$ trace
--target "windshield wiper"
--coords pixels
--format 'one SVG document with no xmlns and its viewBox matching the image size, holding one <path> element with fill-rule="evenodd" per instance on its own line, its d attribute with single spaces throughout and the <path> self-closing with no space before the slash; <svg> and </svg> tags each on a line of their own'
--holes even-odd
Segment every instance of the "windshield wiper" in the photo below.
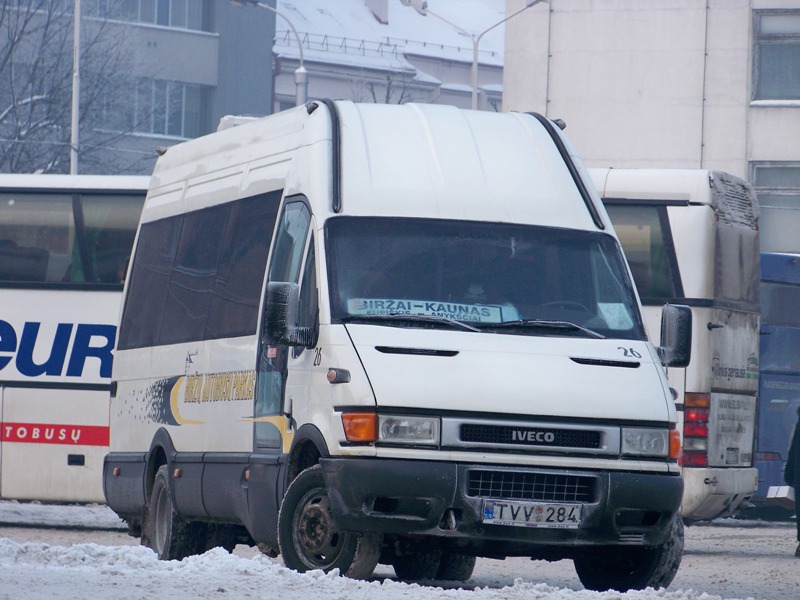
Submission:
<svg viewBox="0 0 800 600">
<path fill-rule="evenodd" d="M 557 320 L 534 320 L 517 320 L 487 325 L 487 328 L 515 328 L 513 327 L 526 328 L 558 329 L 565 330 L 580 331 L 591 337 L 599 339 L 605 339 L 605 336 L 595 331 L 577 324 L 567 321 Z"/>
<path fill-rule="evenodd" d="M 419 322 L 443 324 L 453 327 L 475 332 L 480 332 L 481 330 L 467 323 L 447 317 L 430 315 L 419 315 L 403 313 L 388 313 L 390 314 L 372 315 L 349 315 L 341 319 L 342 323 L 365 321 L 398 321 Z"/>
</svg>

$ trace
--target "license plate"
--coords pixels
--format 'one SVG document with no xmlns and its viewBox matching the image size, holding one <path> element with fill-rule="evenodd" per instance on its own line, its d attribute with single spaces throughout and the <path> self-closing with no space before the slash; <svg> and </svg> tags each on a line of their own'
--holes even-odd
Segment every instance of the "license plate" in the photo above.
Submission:
<svg viewBox="0 0 800 600">
<path fill-rule="evenodd" d="M 582 504 L 554 503 L 545 503 L 505 500 L 484 500 L 483 519 L 484 523 L 540 528 L 556 528 L 560 529 L 577 528 L 580 524 L 582 513 Z"/>
</svg>

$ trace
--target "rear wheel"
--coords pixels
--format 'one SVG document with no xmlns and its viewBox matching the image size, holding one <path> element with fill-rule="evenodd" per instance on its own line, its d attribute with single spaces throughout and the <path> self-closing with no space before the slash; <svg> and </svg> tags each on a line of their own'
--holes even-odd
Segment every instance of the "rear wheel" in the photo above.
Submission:
<svg viewBox="0 0 800 600">
<path fill-rule="evenodd" d="M 448 552 L 443 552 L 435 578 L 438 580 L 449 581 L 466 581 L 472 576 L 476 563 L 476 557 L 474 556 Z"/>
<path fill-rule="evenodd" d="M 366 578 L 373 572 L 380 554 L 381 536 L 373 533 L 359 534 L 342 530 L 333 517 L 321 467 L 317 465 L 302 472 L 290 484 L 282 503 L 279 515 L 278 533 L 280 549 L 286 566 L 299 572 L 318 569 L 328 572 L 338 568 L 341 574 L 353 578 Z"/>
<path fill-rule="evenodd" d="M 146 518 L 143 527 L 142 543 L 153 549 L 161 560 L 178 560 L 197 553 L 205 540 L 205 528 L 203 524 L 184 520 L 177 514 L 172 499 L 169 483 L 168 466 L 163 464 L 158 470 L 155 477 Z"/>
<path fill-rule="evenodd" d="M 392 564 L 398 579 L 406 581 L 432 580 L 436 578 L 442 556 L 442 552 L 439 548 L 429 549 L 423 548 L 421 544 L 415 546 L 412 552 L 407 553 L 394 557 Z"/>
<path fill-rule="evenodd" d="M 662 545 L 654 547 L 605 547 L 575 558 L 574 565 L 580 580 L 587 589 L 598 591 L 615 590 L 623 592 L 633 589 L 643 589 L 647 587 L 659 588 L 668 586 L 674 578 L 680 565 L 684 544 L 684 528 L 680 515 L 676 515 L 670 528 L 670 537 Z"/>
</svg>

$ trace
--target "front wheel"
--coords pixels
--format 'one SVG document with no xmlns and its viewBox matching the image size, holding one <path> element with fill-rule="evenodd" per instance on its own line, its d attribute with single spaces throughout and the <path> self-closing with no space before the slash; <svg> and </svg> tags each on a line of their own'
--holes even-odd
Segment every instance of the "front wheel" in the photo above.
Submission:
<svg viewBox="0 0 800 600">
<path fill-rule="evenodd" d="M 338 568 L 342 575 L 356 579 L 368 577 L 377 565 L 380 553 L 381 535 L 372 533 L 358 534 L 341 530 L 333 517 L 321 467 L 316 465 L 301 472 L 288 487 L 279 512 L 278 533 L 280 549 L 286 566 L 299 572 L 319 569 L 328 572 Z"/>
<path fill-rule="evenodd" d="M 580 581 L 588 589 L 598 591 L 614 590 L 624 592 L 632 589 L 657 588 L 666 588 L 673 580 L 680 565 L 684 546 L 684 527 L 680 515 L 676 515 L 670 527 L 670 536 L 662 545 L 653 547 L 605 547 L 575 558 L 574 565 Z"/>
</svg>

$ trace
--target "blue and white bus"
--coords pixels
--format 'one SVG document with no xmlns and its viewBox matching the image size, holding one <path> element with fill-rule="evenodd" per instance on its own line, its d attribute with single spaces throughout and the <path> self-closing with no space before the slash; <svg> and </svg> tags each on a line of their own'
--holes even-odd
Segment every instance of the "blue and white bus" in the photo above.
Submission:
<svg viewBox="0 0 800 600">
<path fill-rule="evenodd" d="M 9 499 L 86 502 L 103 501 L 101 469 L 109 442 L 108 426 L 110 381 L 117 322 L 125 273 L 149 177 L 65 175 L 5 175 L 0 175 L 0 498 Z"/>
<path fill-rule="evenodd" d="M 761 505 L 766 498 L 769 486 L 783 486 L 783 472 L 792 432 L 797 422 L 797 410 L 800 405 L 800 255 L 779 253 L 761 253 L 761 300 L 759 409 L 758 413 L 755 460 L 759 475 L 758 493 L 754 496 L 755 505 Z"/>
</svg>

